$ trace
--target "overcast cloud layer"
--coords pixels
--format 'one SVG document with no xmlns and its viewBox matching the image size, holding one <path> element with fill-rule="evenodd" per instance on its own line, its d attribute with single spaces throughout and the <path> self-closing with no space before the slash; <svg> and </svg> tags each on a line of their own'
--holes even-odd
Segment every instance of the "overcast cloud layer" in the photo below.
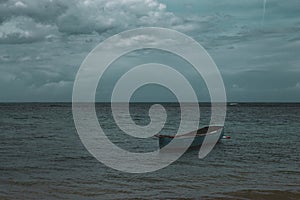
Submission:
<svg viewBox="0 0 300 200">
<path fill-rule="evenodd" d="M 188 0 L 184 1 L 178 0 L 84 0 L 0 0 L 0 101 L 70 101 L 73 83 L 77 71 L 84 58 L 99 42 L 112 35 L 131 28 L 153 26 L 172 28 L 185 33 L 197 40 L 206 48 L 216 62 L 223 76 L 228 95 L 229 101 L 300 101 L 300 0 L 294 0 L 285 1 L 277 0 L 267 1 L 264 11 L 264 0 L 245 1 L 241 0 Z M 123 61 L 131 66 L 138 62 L 138 55 L 133 54 Z M 157 61 L 166 59 L 156 57 Z M 170 65 L 173 59 L 169 58 Z"/>
</svg>

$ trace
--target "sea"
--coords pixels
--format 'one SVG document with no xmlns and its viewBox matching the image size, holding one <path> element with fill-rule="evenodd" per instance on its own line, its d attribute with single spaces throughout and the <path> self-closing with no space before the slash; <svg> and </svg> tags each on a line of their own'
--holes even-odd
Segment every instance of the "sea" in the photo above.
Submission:
<svg viewBox="0 0 300 200">
<path fill-rule="evenodd" d="M 277 200 L 300 199 L 300 103 L 248 103 L 228 104 L 224 129 L 225 135 L 231 139 L 222 139 L 205 158 L 199 159 L 197 150 L 187 152 L 171 165 L 154 172 L 136 174 L 121 172 L 106 166 L 93 157 L 84 146 L 79 138 L 73 120 L 71 103 L 0 103 L 0 199 L 141 199 L 230 199 L 234 200 L 255 199 Z M 96 108 L 99 123 L 110 140 L 121 148 L 134 152 L 148 152 L 158 148 L 158 140 L 154 137 L 143 139 L 136 139 L 123 133 L 114 122 L 109 104 L 97 103 Z M 170 134 L 177 131 L 180 120 L 180 106 L 175 103 L 162 103 L 166 110 L 168 115 L 166 123 L 161 133 Z M 131 117 L 137 125 L 147 125 L 150 121 L 148 113 L 151 103 L 131 103 L 130 108 Z M 210 104 L 200 104 L 201 117 L 199 127 L 207 125 L 210 119 Z"/>
</svg>

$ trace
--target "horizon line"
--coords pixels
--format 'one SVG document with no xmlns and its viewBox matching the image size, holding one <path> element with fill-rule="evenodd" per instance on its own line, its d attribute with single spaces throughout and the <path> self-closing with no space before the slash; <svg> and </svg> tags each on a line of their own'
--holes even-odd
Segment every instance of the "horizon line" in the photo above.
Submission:
<svg viewBox="0 0 300 200">
<path fill-rule="evenodd" d="M 239 104 L 248 103 L 279 103 L 277 104 L 292 103 L 290 104 L 300 103 L 300 100 L 299 102 L 293 101 L 230 101 L 226 102 L 214 102 L 217 103 L 223 103 L 230 104 L 235 103 Z M 6 101 L 0 101 L 0 104 L 16 104 L 21 103 L 19 104 L 26 103 L 43 103 L 47 104 L 52 103 L 56 104 L 59 103 L 75 103 L 71 101 L 31 101 L 23 101 L 25 102 L 19 101 L 10 101 L 4 102 Z M 171 103 L 179 103 L 179 102 L 171 101 L 136 101 L 133 102 L 128 102 L 131 103 Z M 94 102 L 75 102 L 78 103 L 106 103 L 104 104 L 113 103 L 129 103 L 127 102 L 117 102 L 101 101 L 98 101 Z M 182 103 L 201 103 L 210 104 L 213 102 L 206 102 L 202 101 L 204 102 L 181 102 Z"/>
</svg>

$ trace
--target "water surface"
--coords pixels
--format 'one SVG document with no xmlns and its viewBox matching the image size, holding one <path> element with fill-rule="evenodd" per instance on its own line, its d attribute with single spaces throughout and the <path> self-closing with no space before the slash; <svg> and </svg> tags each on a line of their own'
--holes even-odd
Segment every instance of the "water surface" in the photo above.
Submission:
<svg viewBox="0 0 300 200">
<path fill-rule="evenodd" d="M 142 174 L 128 174 L 111 169 L 105 166 L 90 155 L 81 143 L 76 131 L 72 117 L 71 104 L 48 104 L 29 103 L 25 104 L 0 104 L 0 199 L 111 199 L 134 198 L 180 198 L 225 199 L 300 199 L 300 164 L 299 160 L 300 144 L 300 104 L 240 104 L 228 107 L 225 129 L 225 134 L 231 136 L 231 140 L 222 140 L 205 159 L 199 160 L 197 151 L 188 152 L 177 161 L 168 167 L 152 173 Z M 122 148 L 138 152 L 150 151 L 158 147 L 158 142 L 154 137 L 138 143 L 133 139 L 123 134 L 113 122 L 108 104 L 97 104 L 96 108 L 99 120 L 111 140 Z M 169 115 L 164 132 L 171 133 L 178 128 L 179 109 L 177 104 L 165 104 Z M 136 123 L 141 125 L 149 123 L 148 110 L 150 104 L 133 104 L 130 109 Z M 201 125 L 208 124 L 210 106 L 203 104 L 201 108 Z"/>
</svg>

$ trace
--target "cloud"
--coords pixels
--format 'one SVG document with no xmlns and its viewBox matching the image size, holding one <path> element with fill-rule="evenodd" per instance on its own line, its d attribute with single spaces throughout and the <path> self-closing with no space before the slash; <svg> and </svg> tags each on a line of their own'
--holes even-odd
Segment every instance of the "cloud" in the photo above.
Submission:
<svg viewBox="0 0 300 200">
<path fill-rule="evenodd" d="M 300 89 L 300 82 L 297 82 L 295 86 L 296 89 Z"/>
<path fill-rule="evenodd" d="M 20 43 L 30 43 L 44 39 L 50 36 L 49 33 L 53 33 L 56 32 L 56 28 L 50 25 L 40 24 L 42 23 L 36 23 L 32 18 L 24 17 L 14 17 L 7 21 L 3 22 L 1 26 L 0 27 L 0 44 L 3 43 L 15 44 Z"/>
<path fill-rule="evenodd" d="M 299 20 L 295 17 L 297 9 L 300 5 L 299 1 L 292 0 L 287 3 L 279 1 L 270 1 L 265 12 L 265 17 L 263 27 L 261 24 L 263 8 L 263 1 L 259 0 L 248 2 L 226 0 L 218 3 L 207 0 L 201 1 L 191 0 L 188 2 L 156 0 L 69 0 L 7 0 L 0 2 L 0 34 L 3 35 L 1 43 L 13 43 L 13 37 L 20 42 L 32 42 L 47 39 L 47 35 L 51 35 L 55 37 L 61 37 L 60 33 L 69 35 L 76 34 L 92 34 L 96 32 L 100 34 L 112 35 L 118 32 L 132 28 L 150 26 L 157 26 L 171 28 L 194 35 L 199 39 L 211 42 L 215 41 L 219 41 L 218 45 L 224 45 L 225 40 L 234 43 L 239 42 L 250 37 L 255 37 L 263 32 L 267 34 L 283 32 L 284 31 L 293 31 L 291 27 L 299 27 Z M 46 31 L 42 31 L 38 28 L 33 28 L 29 34 L 35 36 L 28 36 L 28 29 L 24 26 L 18 25 L 21 24 L 31 23 L 33 27 L 45 26 Z M 8 34 L 3 30 L 7 28 L 8 24 L 15 27 L 15 33 Z M 20 22 L 22 18 L 26 18 L 22 21 L 31 21 L 29 22 Z M 289 23 L 284 22 L 289 19 Z M 176 10 L 171 12 L 172 8 Z M 51 31 L 48 27 L 52 27 Z M 281 25 L 278 26 L 279 21 Z"/>
<path fill-rule="evenodd" d="M 2 22 L 11 18 L 20 16 L 29 17 L 33 19 L 35 21 L 43 23 L 55 23 L 57 17 L 66 11 L 67 8 L 72 5 L 73 1 L 51 0 L 45 0 L 41 1 L 37 0 L 5 0 L 4 2 L 0 3 L 0 21 Z"/>
<path fill-rule="evenodd" d="M 73 0 L 66 1 L 64 0 L 6 0 L 0 4 L 0 34 L 3 35 L 1 43 L 28 43 L 47 39 L 49 34 L 55 37 L 61 37 L 61 34 L 71 35 L 78 34 L 92 34 L 94 33 L 110 35 L 133 28 L 154 26 L 170 28 L 185 32 L 189 32 L 208 29 L 211 25 L 216 23 L 216 18 L 221 19 L 213 15 L 198 16 L 197 14 L 189 14 L 185 16 L 179 15 L 169 11 L 166 5 L 156 0 Z M 30 33 L 27 27 L 31 28 Z M 9 35 L 6 29 L 10 30 Z M 41 25 L 45 27 L 40 29 Z M 12 33 L 14 27 L 14 32 Z"/>
<path fill-rule="evenodd" d="M 1 92 L 0 101 L 19 100 L 37 101 L 45 99 L 52 100 L 69 100 L 71 93 L 71 84 L 80 65 L 85 56 L 102 40 L 116 33 L 133 28 L 152 26 L 157 26 L 171 28 L 186 33 L 201 43 L 208 51 L 217 64 L 224 78 L 230 100 L 273 100 L 300 99 L 299 95 L 300 59 L 298 55 L 300 50 L 300 20 L 299 16 L 300 0 L 283 1 L 277 0 L 267 2 L 264 22 L 262 26 L 263 0 L 244 1 L 236 0 L 213 1 L 209 0 L 190 0 L 186 1 L 176 0 L 35 0 L 0 0 L 0 86 Z M 121 42 L 116 45 L 125 46 L 134 43 L 147 42 L 151 43 L 155 42 L 155 38 L 146 38 L 142 36 L 137 36 Z M 141 53 L 134 53 L 127 61 L 130 66 L 140 57 Z M 164 57 L 157 60 L 165 60 L 166 64 L 176 62 L 168 57 Z M 153 62 L 158 56 L 150 56 L 145 61 Z M 119 74 L 119 70 L 114 70 L 113 75 Z"/>
<path fill-rule="evenodd" d="M 0 31 L 1 43 L 17 43 L 38 41 L 47 38 L 47 35 L 59 35 L 59 33 L 70 34 L 92 34 L 96 32 L 100 34 L 106 33 L 111 34 L 116 33 L 131 28 L 147 26 L 153 26 L 170 27 L 182 21 L 172 13 L 166 11 L 166 5 L 160 3 L 156 0 L 72 0 L 68 1 L 62 0 L 48 0 L 44 1 L 36 0 L 23 0 L 19 1 L 13 0 L 7 0 L 0 4 Z"/>
</svg>

